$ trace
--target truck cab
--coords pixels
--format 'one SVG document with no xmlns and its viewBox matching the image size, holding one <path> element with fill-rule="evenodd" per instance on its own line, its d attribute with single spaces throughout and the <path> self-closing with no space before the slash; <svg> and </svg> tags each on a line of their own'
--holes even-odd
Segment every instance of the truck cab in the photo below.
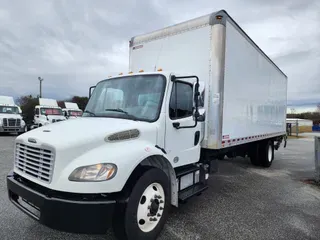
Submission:
<svg viewBox="0 0 320 240">
<path fill-rule="evenodd" d="M 37 194 L 26 196 L 31 203 L 42 206 L 40 215 L 32 217 L 53 228 L 70 231 L 71 223 L 81 232 L 81 228 L 91 232 L 103 232 L 108 224 L 114 220 L 113 215 L 121 216 L 122 202 L 128 198 L 130 203 L 136 205 L 142 182 L 138 183 L 139 189 L 132 192 L 133 184 L 139 182 L 139 178 L 144 175 L 145 171 L 155 166 L 160 167 L 148 172 L 145 181 L 149 186 L 145 196 L 147 201 L 152 203 L 152 211 L 143 212 L 147 205 L 141 204 L 139 222 L 148 221 L 141 229 L 157 227 L 154 221 L 161 220 L 163 225 L 170 205 L 178 206 L 178 192 L 186 191 L 183 198 L 190 196 L 189 187 L 193 185 L 197 187 L 195 191 L 200 192 L 207 188 L 205 183 L 207 178 L 208 166 L 204 164 L 192 165 L 200 160 L 201 142 L 203 138 L 203 116 L 198 112 L 199 82 L 197 76 L 181 76 L 163 72 L 148 72 L 126 75 L 105 79 L 97 84 L 81 118 L 43 126 L 18 137 L 15 142 L 17 151 L 15 156 L 17 160 L 8 187 L 11 200 L 23 209 L 17 197 L 25 194 L 22 189 L 40 186 Z M 45 200 L 45 196 L 51 189 L 53 194 L 65 200 L 56 202 L 55 198 Z M 27 156 L 32 152 L 32 159 L 38 159 L 29 166 L 29 161 L 20 161 L 21 156 Z M 70 213 L 70 209 L 87 214 L 76 217 Z M 89 224 L 87 220 L 92 218 L 97 220 Z M 68 193 L 74 194 L 75 198 L 70 198 Z M 109 218 L 102 221 L 107 213 Z M 185 177 L 179 184 L 178 179 Z M 41 113 L 41 106 L 37 107 Z M 120 226 L 125 222 L 121 220 Z M 90 202 L 85 202 L 88 197 Z M 151 215 L 153 220 L 149 221 Z"/>
<path fill-rule="evenodd" d="M 63 113 L 67 120 L 68 119 L 74 119 L 82 116 L 83 112 L 78 106 L 77 103 L 69 102 L 65 102 L 65 108 L 62 109 Z"/>
<path fill-rule="evenodd" d="M 63 114 L 62 109 L 58 106 L 57 101 L 53 99 L 39 98 L 39 105 L 36 106 L 34 112 L 34 124 L 38 127 L 61 121 L 66 120 L 65 116 Z"/>
<path fill-rule="evenodd" d="M 60 107 L 50 106 L 41 106 L 37 105 L 35 108 L 34 117 L 34 123 L 40 127 L 48 124 L 57 122 L 61 121 L 66 120 L 66 119 L 63 114 L 62 110 Z"/>
<path fill-rule="evenodd" d="M 0 134 L 3 133 L 15 133 L 20 134 L 25 132 L 26 130 L 25 129 L 26 125 L 21 115 L 21 110 L 17 105 L 16 106 L 12 97 L 2 96 L 0 96 Z"/>
</svg>

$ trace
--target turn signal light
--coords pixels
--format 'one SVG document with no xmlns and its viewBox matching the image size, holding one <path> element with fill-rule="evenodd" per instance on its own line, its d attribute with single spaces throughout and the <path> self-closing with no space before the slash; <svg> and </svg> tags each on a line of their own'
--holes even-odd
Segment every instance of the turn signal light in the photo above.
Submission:
<svg viewBox="0 0 320 240">
<path fill-rule="evenodd" d="M 139 70 L 140 73 L 145 71 L 143 70 Z"/>
</svg>

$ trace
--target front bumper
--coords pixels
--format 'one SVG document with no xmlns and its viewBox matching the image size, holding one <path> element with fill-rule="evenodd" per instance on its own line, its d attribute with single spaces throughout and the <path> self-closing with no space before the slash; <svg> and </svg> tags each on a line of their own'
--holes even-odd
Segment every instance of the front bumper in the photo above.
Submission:
<svg viewBox="0 0 320 240">
<path fill-rule="evenodd" d="M 25 213 L 42 224 L 54 229 L 68 232 L 79 233 L 89 233 L 100 234 L 105 233 L 109 226 L 111 225 L 116 204 L 116 200 L 91 194 L 89 195 L 74 194 L 54 191 L 35 184 L 12 172 L 7 175 L 7 187 L 10 201 L 17 207 Z"/>
<path fill-rule="evenodd" d="M 0 126 L 0 132 L 9 133 L 13 133 L 24 132 L 24 127 L 19 126 L 15 127 L 8 127 Z"/>
</svg>

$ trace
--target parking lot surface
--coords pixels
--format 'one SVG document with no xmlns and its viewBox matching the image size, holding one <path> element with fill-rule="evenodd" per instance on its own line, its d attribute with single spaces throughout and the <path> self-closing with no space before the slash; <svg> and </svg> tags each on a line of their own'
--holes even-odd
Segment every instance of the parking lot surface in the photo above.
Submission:
<svg viewBox="0 0 320 240">
<path fill-rule="evenodd" d="M 320 239 L 320 188 L 303 183 L 302 180 L 313 177 L 314 162 L 313 157 L 313 139 L 308 137 L 303 139 L 290 139 L 286 150 L 281 146 L 280 150 L 275 152 L 275 161 L 269 169 L 264 169 L 252 166 L 248 159 L 238 158 L 219 161 L 219 171 L 209 178 L 209 189 L 199 196 L 192 199 L 177 209 L 173 209 L 164 230 L 159 239 L 181 240 L 192 239 L 292 239 Z M 55 231 L 39 224 L 12 205 L 8 200 L 5 177 L 13 165 L 13 154 L 14 136 L 0 137 L 0 239 L 114 239 L 111 231 L 106 235 L 79 235 Z"/>
</svg>

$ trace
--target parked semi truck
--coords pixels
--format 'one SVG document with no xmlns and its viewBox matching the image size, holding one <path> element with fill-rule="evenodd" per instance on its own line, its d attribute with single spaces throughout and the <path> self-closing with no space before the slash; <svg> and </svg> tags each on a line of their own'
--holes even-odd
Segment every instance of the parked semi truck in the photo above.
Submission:
<svg viewBox="0 0 320 240">
<path fill-rule="evenodd" d="M 67 120 L 68 119 L 72 119 L 77 118 L 82 116 L 83 112 L 79 107 L 77 103 L 69 102 L 64 102 L 65 106 L 66 107 L 62 109 L 63 113 Z"/>
<path fill-rule="evenodd" d="M 21 115 L 21 110 L 15 103 L 13 97 L 9 96 L 0 96 L 0 134 L 4 134 L 13 133 L 20 134 L 25 132 L 26 130 L 26 125 Z"/>
<path fill-rule="evenodd" d="M 274 152 L 286 138 L 285 118 L 286 114 L 287 77 L 274 63 L 250 38 L 224 10 L 143 35 L 132 38 L 130 42 L 130 72 L 102 80 L 94 87 L 82 118 L 51 124 L 19 136 L 15 141 L 14 168 L 7 176 L 7 185 L 10 200 L 25 213 L 49 227 L 65 231 L 103 233 L 111 224 L 118 239 L 155 239 L 165 224 L 171 206 L 177 207 L 183 202 L 208 188 L 207 181 L 216 166 L 216 159 L 226 156 L 248 156 L 253 164 L 262 167 L 270 167 L 274 159 Z"/>
</svg>

